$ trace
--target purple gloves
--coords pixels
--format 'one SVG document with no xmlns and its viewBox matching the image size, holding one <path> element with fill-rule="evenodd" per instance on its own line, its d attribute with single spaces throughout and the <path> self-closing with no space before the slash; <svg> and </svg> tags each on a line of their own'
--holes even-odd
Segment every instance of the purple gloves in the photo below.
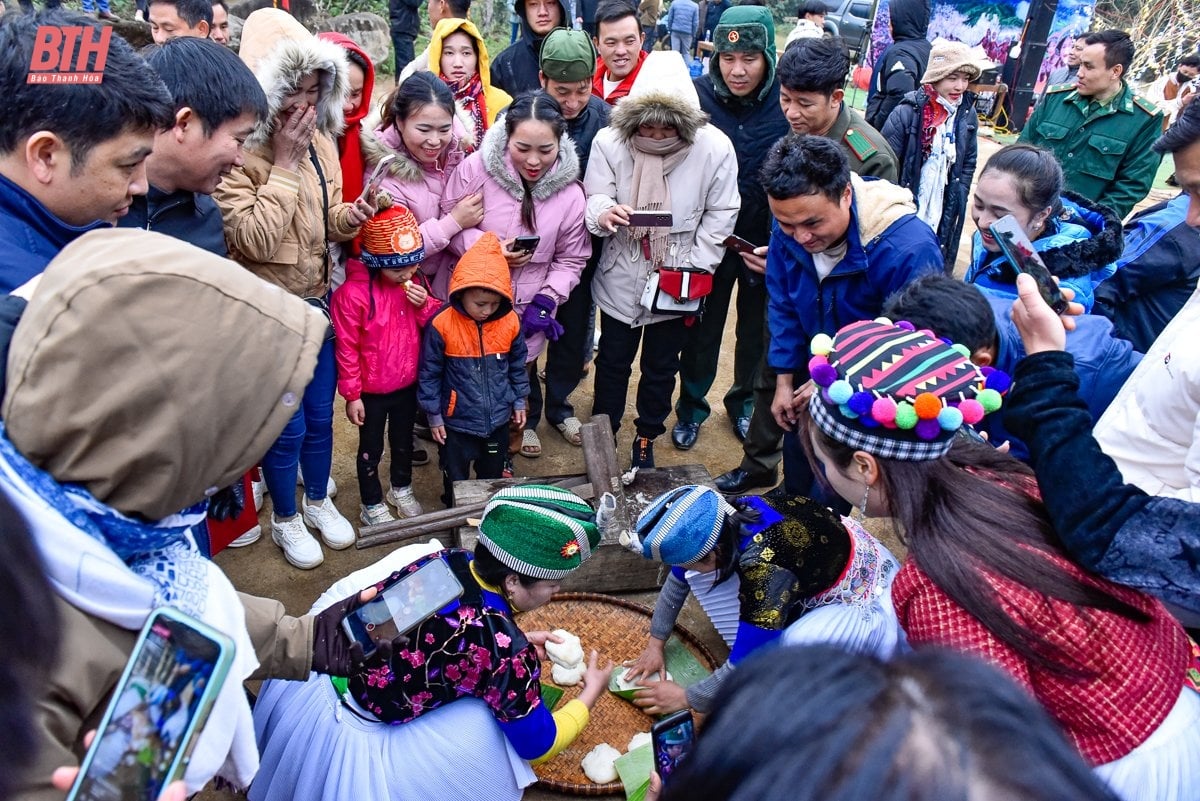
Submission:
<svg viewBox="0 0 1200 801">
<path fill-rule="evenodd" d="M 535 295 L 531 302 L 525 309 L 522 315 L 522 325 L 527 335 L 538 333 L 544 333 L 549 340 L 554 341 L 558 339 L 564 331 L 563 326 L 553 317 L 557 306 L 553 299 L 546 295 L 540 293 Z"/>
</svg>

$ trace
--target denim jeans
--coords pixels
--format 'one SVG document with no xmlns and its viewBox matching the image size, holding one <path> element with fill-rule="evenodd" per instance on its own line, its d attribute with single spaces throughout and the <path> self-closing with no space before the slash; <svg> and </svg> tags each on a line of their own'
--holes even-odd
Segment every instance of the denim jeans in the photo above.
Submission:
<svg viewBox="0 0 1200 801">
<path fill-rule="evenodd" d="M 261 464 L 263 477 L 271 496 L 276 518 L 290 517 L 296 514 L 295 492 L 298 468 L 302 468 L 305 482 L 305 493 L 310 501 L 319 502 L 325 498 L 328 478 L 330 474 L 333 445 L 333 408 L 336 385 L 336 363 L 334 353 L 334 341 L 330 338 L 321 348 L 313 378 L 304 393 L 300 408 L 287 424 L 279 437 L 263 457 Z"/>
</svg>

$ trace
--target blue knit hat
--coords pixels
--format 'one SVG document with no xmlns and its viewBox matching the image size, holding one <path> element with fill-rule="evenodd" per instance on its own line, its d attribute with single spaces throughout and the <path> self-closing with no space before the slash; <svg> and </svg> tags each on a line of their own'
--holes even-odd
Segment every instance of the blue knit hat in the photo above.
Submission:
<svg viewBox="0 0 1200 801">
<path fill-rule="evenodd" d="M 643 557 L 676 566 L 693 563 L 705 557 L 715 546 L 726 519 L 735 511 L 718 492 L 708 487 L 692 485 L 671 490 L 654 499 L 638 518 L 636 532 Z"/>
</svg>

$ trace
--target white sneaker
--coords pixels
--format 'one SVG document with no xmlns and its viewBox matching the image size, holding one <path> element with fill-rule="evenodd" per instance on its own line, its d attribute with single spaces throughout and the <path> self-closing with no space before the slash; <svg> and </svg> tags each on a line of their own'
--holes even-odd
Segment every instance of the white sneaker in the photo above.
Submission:
<svg viewBox="0 0 1200 801">
<path fill-rule="evenodd" d="M 304 522 L 320 531 L 322 541 L 328 546 L 336 550 L 344 549 L 354 544 L 356 540 L 356 534 L 352 525 L 337 509 L 330 498 L 326 497 L 320 504 L 312 505 L 306 497 L 302 503 L 303 518 Z"/>
<path fill-rule="evenodd" d="M 288 562 L 299 569 L 312 569 L 323 563 L 323 554 L 320 545 L 309 532 L 300 516 L 295 516 L 286 520 L 279 520 L 272 515 L 272 539 L 282 549 Z"/>
<path fill-rule="evenodd" d="M 385 503 L 370 505 L 360 505 L 360 519 L 364 525 L 371 526 L 394 521 L 395 519 Z"/>
<path fill-rule="evenodd" d="M 256 512 L 261 511 L 266 491 L 266 486 L 264 481 L 258 480 L 252 480 L 251 485 L 253 500 Z"/>
<path fill-rule="evenodd" d="M 139 22 L 145 22 L 143 11 L 141 9 L 137 9 L 135 13 L 135 20 Z"/>
<path fill-rule="evenodd" d="M 257 542 L 261 537 L 262 532 L 261 525 L 256 525 L 229 543 L 227 547 L 234 548 L 246 547 Z"/>
<path fill-rule="evenodd" d="M 400 488 L 392 487 L 386 495 L 386 502 L 397 508 L 397 512 L 403 517 L 410 518 L 423 514 L 423 508 L 417 500 L 411 486 Z"/>
<path fill-rule="evenodd" d="M 335 498 L 337 494 L 338 489 L 332 475 L 330 475 L 327 481 L 326 490 L 326 496 L 330 498 Z M 304 480 L 302 472 L 298 467 L 297 474 L 297 486 L 302 487 L 304 486 Z"/>
</svg>

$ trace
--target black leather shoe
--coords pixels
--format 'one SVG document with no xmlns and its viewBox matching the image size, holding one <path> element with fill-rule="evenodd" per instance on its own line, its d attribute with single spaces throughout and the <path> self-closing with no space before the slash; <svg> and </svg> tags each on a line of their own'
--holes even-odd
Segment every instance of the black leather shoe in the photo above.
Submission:
<svg viewBox="0 0 1200 801">
<path fill-rule="evenodd" d="M 636 467 L 642 469 L 650 469 L 655 467 L 653 447 L 654 443 L 653 439 L 645 437 L 638 437 L 633 440 L 631 455 L 631 468 Z"/>
<path fill-rule="evenodd" d="M 740 466 L 719 476 L 713 482 L 719 491 L 725 494 L 741 494 L 752 488 L 758 487 L 771 486 L 777 482 L 776 470 L 753 473 L 744 470 Z"/>
<path fill-rule="evenodd" d="M 695 444 L 697 440 L 700 427 L 700 423 L 690 423 L 678 422 L 674 427 L 672 431 L 672 440 L 675 447 L 681 450 L 690 450 Z"/>
<path fill-rule="evenodd" d="M 735 436 L 739 442 L 745 442 L 748 436 L 751 422 L 751 417 L 747 416 L 736 417 L 733 428 Z"/>
</svg>

